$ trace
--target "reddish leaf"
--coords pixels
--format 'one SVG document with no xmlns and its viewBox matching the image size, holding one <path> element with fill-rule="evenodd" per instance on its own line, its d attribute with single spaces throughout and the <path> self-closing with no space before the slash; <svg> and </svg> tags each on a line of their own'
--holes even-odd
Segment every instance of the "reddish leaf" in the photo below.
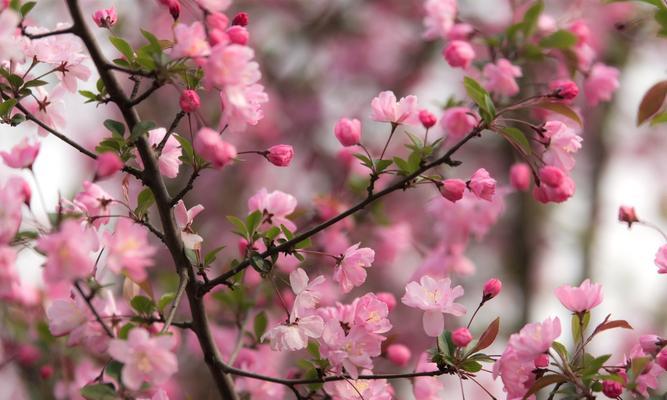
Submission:
<svg viewBox="0 0 667 400">
<path fill-rule="evenodd" d="M 562 103 L 550 102 L 542 102 L 535 105 L 536 107 L 546 109 L 553 112 L 560 114 L 574 121 L 581 127 L 583 127 L 583 122 L 581 118 L 577 112 L 569 106 Z"/>
<path fill-rule="evenodd" d="M 546 387 L 553 384 L 567 382 L 567 378 L 563 375 L 559 375 L 553 374 L 555 375 L 546 375 L 536 380 L 535 382 L 524 396 L 523 399 L 527 399 L 533 394 Z"/>
<path fill-rule="evenodd" d="M 630 329 L 634 329 L 632 327 L 627 321 L 623 320 L 614 320 L 610 321 L 606 321 L 597 326 L 594 331 L 594 335 L 606 330 L 618 328 Z"/>
<path fill-rule="evenodd" d="M 481 335 L 479 340 L 477 344 L 471 352 L 472 353 L 485 349 L 492 345 L 499 331 L 500 323 L 500 319 L 499 317 L 492 321 L 489 325 L 482 335 Z"/>
<path fill-rule="evenodd" d="M 637 125 L 639 126 L 660 110 L 667 96 L 667 81 L 661 81 L 652 86 L 645 94 L 639 106 L 637 117 Z"/>
</svg>

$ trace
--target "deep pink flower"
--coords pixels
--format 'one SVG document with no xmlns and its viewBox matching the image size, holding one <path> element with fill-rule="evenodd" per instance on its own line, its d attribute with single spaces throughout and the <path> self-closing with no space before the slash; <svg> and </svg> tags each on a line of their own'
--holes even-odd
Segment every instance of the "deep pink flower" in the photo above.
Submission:
<svg viewBox="0 0 667 400">
<path fill-rule="evenodd" d="M 239 25 L 233 25 L 226 30 L 226 34 L 229 36 L 230 42 L 236 44 L 246 46 L 249 40 L 249 34 L 248 30 L 244 27 Z"/>
<path fill-rule="evenodd" d="M 393 363 L 398 366 L 403 367 L 407 365 L 411 358 L 411 353 L 410 349 L 406 346 L 402 344 L 395 343 L 388 346 L 386 351 L 388 359 Z"/>
<path fill-rule="evenodd" d="M 534 359 L 533 363 L 536 368 L 547 368 L 549 365 L 549 356 L 544 353 L 539 355 Z"/>
<path fill-rule="evenodd" d="M 361 122 L 357 119 L 341 118 L 336 124 L 334 129 L 334 133 L 336 137 L 342 145 L 347 147 L 359 144 L 361 137 Z"/>
<path fill-rule="evenodd" d="M 223 13 L 219 12 L 211 12 L 206 18 L 206 22 L 211 30 L 219 30 L 223 31 L 226 30 L 229 24 L 229 20 L 227 16 Z"/>
<path fill-rule="evenodd" d="M 581 147 L 582 138 L 576 134 L 574 130 L 560 121 L 547 121 L 544 126 L 544 136 L 547 141 L 546 150 L 543 155 L 543 161 L 547 164 L 558 168 L 566 172 L 572 170 L 575 165 L 575 160 L 573 156 Z"/>
<path fill-rule="evenodd" d="M 297 205 L 297 201 L 295 197 L 289 194 L 279 191 L 274 191 L 269 193 L 264 187 L 248 200 L 248 208 L 250 212 L 258 210 L 265 215 L 265 222 L 276 227 L 283 225 L 292 232 L 296 230 L 296 225 L 286 217 L 295 211 Z"/>
<path fill-rule="evenodd" d="M 443 55 L 448 64 L 453 67 L 459 67 L 465 69 L 469 67 L 476 55 L 474 50 L 468 41 L 460 40 L 452 40 L 443 51 Z"/>
<path fill-rule="evenodd" d="M 110 28 L 116 24 L 118 17 L 115 8 L 112 6 L 111 8 L 98 10 L 93 13 L 92 17 L 96 25 L 101 28 Z"/>
<path fill-rule="evenodd" d="M 449 140 L 457 141 L 463 138 L 467 134 L 471 132 L 474 127 L 478 124 L 479 120 L 478 116 L 470 109 L 466 107 L 451 107 L 446 110 L 441 118 L 440 123 Z"/>
<path fill-rule="evenodd" d="M 465 326 L 457 329 L 452 332 L 452 341 L 456 347 L 464 347 L 468 345 L 472 341 L 473 337 L 469 330 Z"/>
<path fill-rule="evenodd" d="M 620 206 L 618 213 L 618 218 L 620 222 L 624 222 L 628 224 L 628 227 L 631 227 L 632 224 L 639 221 L 634 207 L 628 206 Z"/>
<path fill-rule="evenodd" d="M 154 263 L 151 258 L 155 253 L 156 249 L 150 245 L 147 238 L 148 234 L 147 229 L 131 220 L 122 217 L 117 224 L 113 233 L 107 232 L 104 239 L 105 249 L 107 253 L 107 267 L 116 273 L 125 272 L 129 278 L 138 283 L 143 281 L 147 278 L 146 267 L 150 266 Z"/>
<path fill-rule="evenodd" d="M 511 167 L 510 172 L 510 183 L 516 190 L 525 191 L 530 187 L 532 176 L 532 171 L 529 165 L 525 163 L 516 163 Z"/>
<path fill-rule="evenodd" d="M 417 97 L 412 94 L 397 101 L 395 94 L 391 91 L 384 91 L 372 100 L 371 105 L 372 112 L 371 117 L 374 120 L 380 122 L 388 122 L 396 124 L 406 123 L 413 124 L 418 120 L 417 101 Z"/>
<path fill-rule="evenodd" d="M 609 398 L 615 399 L 622 395 L 623 391 L 623 385 L 619 382 L 610 380 L 606 380 L 602 382 L 602 390 L 603 394 Z"/>
<path fill-rule="evenodd" d="M 595 63 L 592 67 L 584 84 L 584 89 L 588 104 L 593 106 L 603 101 L 607 101 L 611 100 L 613 94 L 619 86 L 619 77 L 620 73 L 618 69 L 601 63 Z"/>
<path fill-rule="evenodd" d="M 486 89 L 499 95 L 512 96 L 519 92 L 519 87 L 515 79 L 522 76 L 521 68 L 512 64 L 509 60 L 502 58 L 495 62 L 495 64 L 491 63 L 486 64 L 483 70 L 483 74 L 485 81 L 485 85 Z"/>
<path fill-rule="evenodd" d="M 34 162 L 40 150 L 40 142 L 29 143 L 28 139 L 25 139 L 12 148 L 10 152 L 0 151 L 0 155 L 8 167 L 17 169 L 24 168 L 31 169 Z"/>
<path fill-rule="evenodd" d="M 667 349 L 664 349 L 660 351 L 661 352 L 657 355 L 656 360 L 657 364 L 665 370 L 667 370 Z"/>
<path fill-rule="evenodd" d="M 541 168 L 539 173 L 541 184 L 533 189 L 533 197 L 538 201 L 543 203 L 554 202 L 558 203 L 563 202 L 572 196 L 575 191 L 575 183 L 567 174 L 557 167 L 549 166 Z"/>
<path fill-rule="evenodd" d="M 447 179 L 442 181 L 442 185 L 440 189 L 442 196 L 451 202 L 455 202 L 462 199 L 466 188 L 466 184 L 463 180 L 457 179 Z"/>
<path fill-rule="evenodd" d="M 232 25 L 248 26 L 249 22 L 249 17 L 247 13 L 245 12 L 238 12 L 234 17 L 232 21 Z"/>
<path fill-rule="evenodd" d="M 193 249 L 199 249 L 203 238 L 195 233 L 192 228 L 192 224 L 195 217 L 204 210 L 203 206 L 199 204 L 188 210 L 184 204 L 183 200 L 179 200 L 177 204 L 174 207 L 174 214 L 177 225 L 181 232 L 181 238 L 186 248 Z"/>
<path fill-rule="evenodd" d="M 658 265 L 658 273 L 663 274 L 667 273 L 667 244 L 662 246 L 658 249 L 658 250 L 655 257 L 655 263 L 657 267 Z"/>
<path fill-rule="evenodd" d="M 233 145 L 222 140 L 219 133 L 212 129 L 204 127 L 199 130 L 196 136 L 193 144 L 195 151 L 205 159 L 213 164 L 213 166 L 220 169 L 232 161 L 237 155 L 236 149 Z"/>
<path fill-rule="evenodd" d="M 109 152 L 105 152 L 100 154 L 99 154 L 96 160 L 96 167 L 95 180 L 102 179 L 109 177 L 113 175 L 122 169 L 124 165 L 123 161 L 115 153 Z"/>
<path fill-rule="evenodd" d="M 63 281 L 70 281 L 86 277 L 93 271 L 94 263 L 91 253 L 98 249 L 98 241 L 94 230 L 85 228 L 76 220 L 66 220 L 61 225 L 59 230 L 41 237 L 37 241 L 37 248 L 46 255 L 43 273 L 44 279 L 47 283 L 57 283 Z"/>
<path fill-rule="evenodd" d="M 427 0 L 424 4 L 424 9 L 426 15 L 423 22 L 426 29 L 423 35 L 426 39 L 447 38 L 448 33 L 453 27 L 457 11 L 457 0 Z"/>
<path fill-rule="evenodd" d="M 177 357 L 172 353 L 173 343 L 173 337 L 168 335 L 152 337 L 145 329 L 136 327 L 129 332 L 127 340 L 112 339 L 107 352 L 116 360 L 124 364 L 121 377 L 124 385 L 133 390 L 139 390 L 143 382 L 161 384 L 167 381 L 178 369 Z"/>
<path fill-rule="evenodd" d="M 560 287 L 555 290 L 555 293 L 560 302 L 569 310 L 575 313 L 582 313 L 590 310 L 600 304 L 603 299 L 602 288 L 602 284 L 591 284 L 590 280 L 586 278 L 579 287 L 574 287 L 565 285 Z"/>
<path fill-rule="evenodd" d="M 421 109 L 423 110 L 420 110 L 418 115 L 420 121 L 424 127 L 424 128 L 428 129 L 435 125 L 437 122 L 437 118 L 434 114 L 429 111 L 425 109 Z"/>
<path fill-rule="evenodd" d="M 575 99 L 579 93 L 579 89 L 575 82 L 568 80 L 557 80 L 550 82 L 549 87 L 551 91 L 550 96 L 554 98 L 561 99 L 567 101 L 571 101 Z"/>
<path fill-rule="evenodd" d="M 340 284 L 343 292 L 347 293 L 357 286 L 361 286 L 365 282 L 367 274 L 365 269 L 370 267 L 374 260 L 375 252 L 369 248 L 359 248 L 360 243 L 357 243 L 346 250 L 342 256 L 343 258 L 337 264 L 333 276 L 334 280 Z"/>
<path fill-rule="evenodd" d="M 281 167 L 285 167 L 289 165 L 294 155 L 294 150 L 292 146 L 283 144 L 278 145 L 271 146 L 268 150 L 267 158 L 273 165 Z"/>
<path fill-rule="evenodd" d="M 501 292 L 502 288 L 502 283 L 499 279 L 493 278 L 488 280 L 485 284 L 483 288 L 483 300 L 487 301 L 497 296 Z"/>
<path fill-rule="evenodd" d="M 488 172 L 484 168 L 480 168 L 473 174 L 468 184 L 469 189 L 479 198 L 489 201 L 492 201 L 495 193 L 496 185 L 496 180 L 491 177 Z"/>
<path fill-rule="evenodd" d="M 184 112 L 188 113 L 192 113 L 196 111 L 200 108 L 201 101 L 199 96 L 195 90 L 188 89 L 183 91 L 180 97 L 179 102 L 180 107 Z"/>
<path fill-rule="evenodd" d="M 461 286 L 451 287 L 451 280 L 447 278 L 437 280 L 427 275 L 421 277 L 419 284 L 414 281 L 407 284 L 405 294 L 401 300 L 405 305 L 426 311 L 423 316 L 423 327 L 428 336 L 438 337 L 444 328 L 444 313 L 450 314 L 456 316 L 461 316 L 465 314 L 466 310 L 464 306 L 453 302 L 459 297 L 463 295 L 464 291 Z"/>
</svg>

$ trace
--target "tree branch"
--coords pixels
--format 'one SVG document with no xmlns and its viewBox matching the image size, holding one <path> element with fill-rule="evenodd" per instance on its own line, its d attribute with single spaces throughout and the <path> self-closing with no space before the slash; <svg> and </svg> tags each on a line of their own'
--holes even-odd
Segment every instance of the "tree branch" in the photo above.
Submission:
<svg viewBox="0 0 667 400">
<path fill-rule="evenodd" d="M 199 175 L 200 171 L 198 168 L 194 168 L 190 177 L 185 187 L 177 194 L 171 199 L 170 205 L 173 207 L 180 200 L 192 189 L 195 181 Z"/>
<path fill-rule="evenodd" d="M 163 327 L 161 333 L 167 332 L 172 322 L 176 312 L 186 288 L 189 278 L 186 270 L 182 268 L 179 272 L 179 283 L 175 297 L 171 305 Z"/>
<path fill-rule="evenodd" d="M 97 321 L 102 327 L 105 332 L 110 338 L 114 338 L 114 335 L 110 328 L 106 325 L 97 311 L 90 301 L 92 297 L 85 294 L 78 281 L 75 281 L 74 285 L 77 290 L 84 300 L 88 307 L 91 311 L 95 317 Z"/>
<path fill-rule="evenodd" d="M 26 29 L 22 24 L 20 28 L 22 33 L 22 34 L 32 40 L 40 39 L 43 38 L 51 36 L 74 33 L 73 32 L 72 27 L 67 28 L 59 30 L 47 32 L 36 34 L 30 34 L 24 31 Z"/>
</svg>

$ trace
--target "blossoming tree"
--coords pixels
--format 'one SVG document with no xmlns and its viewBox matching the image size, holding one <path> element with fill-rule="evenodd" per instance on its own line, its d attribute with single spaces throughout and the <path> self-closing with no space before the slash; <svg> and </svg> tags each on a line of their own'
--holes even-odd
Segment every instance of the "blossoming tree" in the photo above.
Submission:
<svg viewBox="0 0 667 400">
<path fill-rule="evenodd" d="M 550 399 L 657 398 L 667 365 L 667 340 L 656 334 L 642 336 L 627 351 L 607 343 L 604 352 L 590 343 L 609 330 L 631 330 L 632 315 L 598 315 L 591 311 L 603 303 L 603 286 L 586 278 L 579 286 L 562 285 L 553 294 L 572 317 L 570 324 L 550 315 L 512 329 L 503 309 L 486 310 L 504 294 L 501 279 L 461 280 L 476 271 L 470 255 L 513 202 L 523 209 L 568 201 L 575 193 L 576 158 L 583 145 L 588 118 L 610 101 L 619 85 L 621 61 L 606 57 L 602 34 L 624 29 L 635 11 L 661 37 L 667 32 L 667 3 L 645 0 L 648 4 L 569 1 L 508 1 L 509 18 L 483 22 L 464 13 L 466 1 L 432 0 L 328 4 L 290 37 L 290 45 L 307 55 L 304 70 L 285 72 L 271 43 L 280 40 L 264 7 L 293 21 L 305 17 L 311 5 L 299 1 L 233 2 L 229 0 L 161 0 L 139 5 L 107 2 L 104 8 L 79 0 L 45 2 L 11 0 L 0 2 L 0 122 L 21 139 L 0 152 L 3 163 L 14 172 L 0 183 L 1 367 L 16 365 L 22 382 L 8 398 L 106 399 L 304 399 L 369 400 L 446 398 L 442 377 L 453 378 L 459 397 L 533 399 L 541 393 Z M 85 158 L 72 194 L 64 186 L 52 203 L 40 187 L 50 172 L 37 173 L 46 141 L 56 139 Z M 338 80 L 348 80 L 350 93 L 371 81 L 381 89 L 359 102 L 352 98 L 326 121 L 308 92 L 341 90 Z M 455 74 L 458 95 L 432 91 L 428 101 L 409 93 L 435 59 L 437 68 Z M 665 80 L 650 88 L 638 108 L 638 122 L 664 123 Z M 624 205 L 618 213 L 621 222 L 661 230 Z M 275 168 L 289 171 L 290 193 L 275 188 Z M 31 264 L 40 265 L 42 279 L 37 283 L 18 277 Z M 655 261 L 659 273 L 667 273 L 667 244 L 659 249 Z M 317 137 L 337 143 L 334 158 L 316 145 Z M 63 22 L 44 28 L 49 12 L 62 13 Z M 411 246 L 420 251 L 407 262 L 398 256 Z M 86 138 L 69 132 L 86 119 Z M 509 247 L 530 250 L 530 245 L 513 242 Z M 308 132 L 308 138 L 286 132 Z"/>
</svg>

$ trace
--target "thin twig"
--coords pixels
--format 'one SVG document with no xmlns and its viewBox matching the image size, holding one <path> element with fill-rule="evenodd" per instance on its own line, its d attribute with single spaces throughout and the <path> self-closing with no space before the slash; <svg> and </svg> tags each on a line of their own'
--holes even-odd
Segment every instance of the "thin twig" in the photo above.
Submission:
<svg viewBox="0 0 667 400">
<path fill-rule="evenodd" d="M 187 183 L 183 189 L 177 194 L 172 198 L 169 204 L 172 207 L 188 193 L 193 188 L 195 180 L 198 178 L 200 172 L 199 168 L 194 168 L 190 177 Z"/>
<path fill-rule="evenodd" d="M 98 312 L 92 304 L 92 297 L 85 294 L 78 281 L 75 281 L 74 284 L 75 287 L 84 300 L 95 317 L 97 321 L 102 327 L 105 332 L 110 338 L 114 338 L 114 335 L 110 328 L 104 323 L 101 317 Z"/>
<path fill-rule="evenodd" d="M 175 130 L 181 120 L 186 114 L 184 111 L 180 111 L 176 116 L 165 135 L 156 148 L 156 152 L 159 156 L 162 152 L 169 138 Z"/>
<path fill-rule="evenodd" d="M 74 33 L 72 27 L 67 28 L 59 30 L 47 32 L 36 34 L 30 34 L 26 32 L 25 31 L 25 27 L 22 26 L 21 28 L 23 35 L 33 40 L 39 39 L 51 36 Z"/>
<path fill-rule="evenodd" d="M 177 291 L 174 300 L 171 305 L 163 327 L 161 333 L 167 332 L 172 322 L 178 307 L 180 305 L 181 299 L 185 291 L 189 278 L 185 269 L 181 269 L 179 273 L 179 283 Z"/>
</svg>

